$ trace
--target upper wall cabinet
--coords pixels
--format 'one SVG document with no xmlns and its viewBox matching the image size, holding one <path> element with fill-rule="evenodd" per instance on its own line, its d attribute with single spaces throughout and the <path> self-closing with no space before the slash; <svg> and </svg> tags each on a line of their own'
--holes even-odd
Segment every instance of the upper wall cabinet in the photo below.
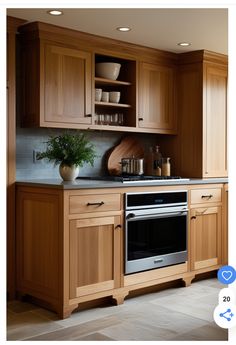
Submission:
<svg viewBox="0 0 236 345">
<path fill-rule="evenodd" d="M 92 84 L 91 69 L 92 57 L 91 53 L 74 49 L 67 48 L 59 45 L 49 43 L 45 41 L 23 41 L 21 47 L 21 58 L 22 64 L 21 75 L 23 83 L 22 92 L 23 92 L 22 103 L 22 125 L 29 126 L 52 127 L 77 127 L 78 124 L 91 124 L 92 110 L 91 100 L 92 94 Z"/>
<path fill-rule="evenodd" d="M 144 63 L 140 63 L 139 76 L 139 115 L 138 122 L 139 128 L 143 128 L 158 129 L 172 132 L 176 131 L 176 112 L 175 89 L 175 68 L 167 67 L 149 63 Z"/>
<path fill-rule="evenodd" d="M 92 129 L 120 131 L 125 132 L 139 132 L 169 134 L 176 134 L 175 101 L 175 72 L 177 59 L 175 54 L 84 33 L 39 22 L 35 22 L 20 27 L 21 67 L 21 95 L 19 99 L 21 112 L 21 124 L 25 127 L 46 127 Z M 96 75 L 95 68 L 97 62 L 118 62 L 121 66 L 120 73 L 117 80 L 112 80 Z M 111 98 L 108 100 L 95 98 L 95 89 L 101 89 L 105 92 L 120 91 L 120 99 L 117 101 Z"/>
<path fill-rule="evenodd" d="M 95 110 L 94 119 L 95 124 L 102 128 L 107 125 L 115 128 L 119 127 L 121 128 L 126 127 L 136 128 L 136 68 L 137 64 L 136 60 L 131 60 L 105 55 L 95 54 L 95 64 L 107 62 L 120 64 L 120 71 L 116 80 L 113 80 L 97 76 L 95 71 L 95 76 L 94 80 L 95 88 L 103 92 L 109 92 L 109 100 L 95 98 L 94 107 Z M 111 92 L 118 92 L 120 96 L 117 100 L 113 99 Z"/>
<path fill-rule="evenodd" d="M 204 109 L 203 110 L 204 118 L 203 145 L 204 149 L 203 174 L 206 177 L 211 176 L 209 177 L 227 176 L 227 66 L 217 66 L 213 64 L 206 63 L 204 66 L 204 78 L 205 92 L 203 98 Z"/>
<path fill-rule="evenodd" d="M 192 177 L 227 177 L 227 58 L 225 55 L 217 54 L 205 51 L 198 51 L 189 53 L 181 54 L 178 69 L 178 135 L 173 146 L 176 151 L 171 153 L 178 165 L 175 173 L 185 176 Z"/>
</svg>

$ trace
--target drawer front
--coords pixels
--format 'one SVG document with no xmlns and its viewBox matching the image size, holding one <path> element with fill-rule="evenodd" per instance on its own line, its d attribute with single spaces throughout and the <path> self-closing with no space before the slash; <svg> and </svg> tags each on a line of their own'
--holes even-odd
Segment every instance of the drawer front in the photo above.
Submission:
<svg viewBox="0 0 236 345">
<path fill-rule="evenodd" d="M 191 204 L 209 203 L 216 202 L 221 202 L 222 200 L 222 195 L 221 188 L 209 188 L 205 189 L 201 189 L 191 190 L 191 194 L 190 199 Z"/>
<path fill-rule="evenodd" d="M 70 214 L 81 213 L 93 212 L 112 211 L 120 210 L 121 208 L 121 198 L 120 194 L 97 194 L 95 195 L 80 195 L 70 196 L 69 201 L 69 212 Z"/>
</svg>

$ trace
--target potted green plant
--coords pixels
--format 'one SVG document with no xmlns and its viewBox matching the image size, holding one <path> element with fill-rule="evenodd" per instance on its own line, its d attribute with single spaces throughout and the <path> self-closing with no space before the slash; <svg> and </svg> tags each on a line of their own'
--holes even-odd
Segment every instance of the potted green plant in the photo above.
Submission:
<svg viewBox="0 0 236 345">
<path fill-rule="evenodd" d="M 90 163 L 93 167 L 94 160 L 96 156 L 94 145 L 90 143 L 87 137 L 82 133 L 77 134 L 73 134 L 69 132 L 64 132 L 63 134 L 56 136 L 50 136 L 46 142 L 47 146 L 46 151 L 38 153 L 37 159 L 43 159 L 45 158 L 49 161 L 53 161 L 55 165 L 59 164 L 59 172 L 63 180 L 68 181 L 73 181 L 78 175 L 79 171 L 79 167 L 82 167 L 84 163 Z"/>
</svg>

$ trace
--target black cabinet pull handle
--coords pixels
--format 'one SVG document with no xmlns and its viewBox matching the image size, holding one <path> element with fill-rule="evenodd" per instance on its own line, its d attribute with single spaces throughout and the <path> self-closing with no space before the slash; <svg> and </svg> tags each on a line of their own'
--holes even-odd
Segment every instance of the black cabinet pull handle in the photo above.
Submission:
<svg viewBox="0 0 236 345">
<path fill-rule="evenodd" d="M 122 227 L 119 223 L 115 228 L 115 229 L 122 228 Z"/>
<path fill-rule="evenodd" d="M 83 116 L 88 117 L 92 117 L 92 114 L 86 114 Z"/>
<path fill-rule="evenodd" d="M 137 119 L 140 121 L 141 121 L 145 120 L 142 118 Z"/>
<path fill-rule="evenodd" d="M 202 195 L 201 198 L 208 198 L 209 199 L 213 197 L 213 195 L 209 194 L 211 195 Z"/>
<path fill-rule="evenodd" d="M 196 216 L 192 216 L 191 219 L 196 219 Z"/>
<path fill-rule="evenodd" d="M 89 203 L 88 201 L 87 206 L 100 206 L 104 205 L 104 203 L 102 200 L 101 202 Z"/>
</svg>

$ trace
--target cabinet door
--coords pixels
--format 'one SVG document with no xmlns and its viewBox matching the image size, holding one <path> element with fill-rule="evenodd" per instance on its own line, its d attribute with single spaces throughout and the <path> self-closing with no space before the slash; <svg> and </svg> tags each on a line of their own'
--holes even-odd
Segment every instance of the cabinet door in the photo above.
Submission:
<svg viewBox="0 0 236 345">
<path fill-rule="evenodd" d="M 95 218 L 71 220 L 70 223 L 70 232 L 69 236 L 70 250 L 70 299 L 80 297 L 116 288 L 120 286 L 120 260 L 121 251 L 120 240 L 120 216 L 108 216 L 101 218 Z"/>
<path fill-rule="evenodd" d="M 206 64 L 204 68 L 205 84 L 206 85 L 204 94 L 205 98 L 204 102 L 203 133 L 203 154 L 204 158 L 203 163 L 203 177 L 222 177 L 227 176 L 227 67 L 214 67 Z"/>
<path fill-rule="evenodd" d="M 173 68 L 160 66 L 148 63 L 140 63 L 139 78 L 139 127 L 145 128 L 165 130 L 176 130 L 175 101 L 175 71 Z"/>
<path fill-rule="evenodd" d="M 91 80 L 91 53 L 80 51 L 63 47 L 46 44 L 43 49 L 44 53 L 41 82 L 45 85 L 40 84 L 44 95 L 44 107 L 42 107 L 44 114 L 44 125 L 47 125 L 47 122 L 69 125 L 68 127 L 73 124 L 91 124 L 91 99 L 92 95 Z"/>
<path fill-rule="evenodd" d="M 196 270 L 213 266 L 221 264 L 221 211 L 221 207 L 215 206 L 217 207 L 201 208 L 192 209 L 190 214 L 191 222 L 191 269 Z"/>
</svg>

